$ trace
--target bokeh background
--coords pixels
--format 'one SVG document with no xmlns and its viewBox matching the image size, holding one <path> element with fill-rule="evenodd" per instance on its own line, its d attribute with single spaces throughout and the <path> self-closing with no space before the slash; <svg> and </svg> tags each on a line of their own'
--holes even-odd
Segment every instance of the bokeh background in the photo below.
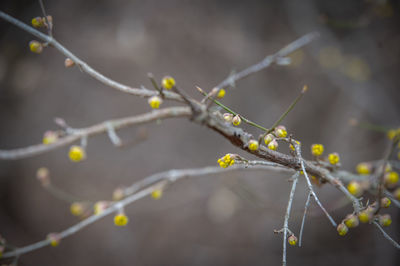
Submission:
<svg viewBox="0 0 400 266">
<path fill-rule="evenodd" d="M 308 84 L 310 90 L 284 122 L 290 133 L 303 142 L 305 156 L 310 158 L 309 147 L 312 143 L 324 143 L 327 151 L 340 153 L 343 168 L 352 172 L 357 162 L 381 159 L 389 143 L 383 134 L 349 125 L 349 118 L 390 127 L 399 126 L 400 1 L 371 0 L 242 1 L 195 1 L 71 0 L 67 1 L 45 1 L 47 12 L 53 16 L 55 38 L 99 71 L 116 80 L 135 87 L 142 85 L 152 88 L 146 74 L 151 71 L 159 81 L 165 74 L 174 75 L 180 88 L 199 100 L 195 85 L 209 90 L 234 70 L 240 70 L 258 61 L 306 33 L 317 30 L 321 35 L 318 40 L 291 55 L 291 66 L 273 66 L 240 82 L 228 92 L 223 102 L 242 114 L 266 126 L 271 125 L 297 95 L 304 84 Z M 114 227 L 112 217 L 108 217 L 62 241 L 57 248 L 47 247 L 25 255 L 18 260 L 21 265 L 280 265 L 283 239 L 272 230 L 281 228 L 290 186 L 287 175 L 257 171 L 249 171 L 208 176 L 181 181 L 166 191 L 162 199 L 155 201 L 148 197 L 126 208 L 130 221 L 127 227 L 121 228 Z M 41 186 L 35 177 L 36 170 L 41 166 L 49 167 L 53 185 L 80 198 L 91 200 L 110 199 L 114 188 L 129 185 L 151 174 L 169 169 L 215 165 L 218 158 L 229 152 L 249 157 L 213 131 L 181 119 L 121 130 L 118 135 L 126 142 L 133 144 L 144 129 L 148 132 L 148 140 L 121 148 L 114 147 L 105 135 L 89 139 L 86 162 L 71 163 L 67 158 L 68 147 L 29 159 L 0 162 L 0 234 L 15 246 L 23 246 L 45 238 L 48 233 L 60 231 L 79 221 L 69 213 L 69 204 L 53 196 Z M 30 53 L 27 45 L 32 36 L 0 20 L 0 149 L 10 149 L 41 142 L 44 131 L 57 128 L 53 121 L 54 117 L 62 117 L 73 127 L 85 127 L 105 120 L 144 113 L 150 110 L 145 100 L 124 94 L 107 87 L 76 69 L 64 69 L 64 56 L 49 47 L 40 55 Z M 288 248 L 288 265 L 400 265 L 399 254 L 374 227 L 366 225 L 354 229 L 345 237 L 339 237 L 316 205 L 312 203 L 306 223 L 303 247 Z M 1 0 L 0 9 L 29 24 L 31 18 L 41 14 L 38 2 L 31 0 Z M 331 186 L 324 186 L 316 190 L 325 206 L 339 222 L 352 208 L 343 204 L 343 196 Z M 295 232 L 299 230 L 306 192 L 303 180 L 298 187 L 289 228 Z M 394 224 L 386 230 L 396 239 L 400 239 L 398 210 L 392 207 L 387 211 L 393 216 Z M 261 132 L 245 127 L 256 135 Z"/>
</svg>

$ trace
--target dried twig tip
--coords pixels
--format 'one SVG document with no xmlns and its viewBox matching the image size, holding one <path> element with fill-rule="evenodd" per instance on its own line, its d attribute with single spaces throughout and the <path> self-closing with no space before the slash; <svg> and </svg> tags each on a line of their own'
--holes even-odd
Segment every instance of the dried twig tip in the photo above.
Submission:
<svg viewBox="0 0 400 266">
<path fill-rule="evenodd" d="M 304 85 L 302 89 L 302 92 L 303 94 L 308 91 L 308 85 Z"/>
</svg>

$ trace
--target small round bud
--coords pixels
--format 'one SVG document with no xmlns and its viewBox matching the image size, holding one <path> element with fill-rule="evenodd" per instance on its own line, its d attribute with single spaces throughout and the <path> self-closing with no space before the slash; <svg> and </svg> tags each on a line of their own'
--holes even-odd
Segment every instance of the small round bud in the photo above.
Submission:
<svg viewBox="0 0 400 266">
<path fill-rule="evenodd" d="M 275 139 L 273 140 L 269 143 L 267 147 L 271 150 L 277 150 L 278 146 L 279 146 L 277 141 Z"/>
<path fill-rule="evenodd" d="M 358 214 L 359 221 L 363 223 L 369 223 L 371 221 L 372 217 L 372 215 L 370 211 L 368 210 L 362 210 L 364 211 L 360 211 Z"/>
<path fill-rule="evenodd" d="M 289 146 L 292 151 L 295 151 L 295 149 L 294 145 L 290 144 L 290 146 Z M 297 145 L 301 145 L 301 142 L 296 140 L 295 141 Z"/>
<path fill-rule="evenodd" d="M 125 214 L 121 213 L 117 214 L 114 218 L 114 224 L 117 226 L 126 226 L 129 220 L 127 216 Z"/>
<path fill-rule="evenodd" d="M 387 137 L 391 140 L 393 140 L 396 135 L 396 130 L 394 129 L 390 129 L 387 133 Z"/>
<path fill-rule="evenodd" d="M 44 21 L 45 20 L 41 17 L 36 17 L 31 20 L 32 26 L 36 28 L 40 28 L 44 26 L 45 26 Z"/>
<path fill-rule="evenodd" d="M 84 211 L 84 207 L 82 203 L 80 202 L 75 202 L 71 204 L 70 209 L 71 214 L 75 216 L 80 216 L 82 215 Z"/>
<path fill-rule="evenodd" d="M 361 162 L 363 163 L 359 163 L 356 167 L 356 170 L 358 174 L 363 175 L 369 175 L 371 172 L 371 165 L 369 163 Z"/>
<path fill-rule="evenodd" d="M 93 207 L 94 211 L 94 214 L 97 215 L 101 213 L 108 207 L 108 203 L 105 201 L 99 201 L 95 203 Z"/>
<path fill-rule="evenodd" d="M 296 236 L 292 235 L 290 236 L 289 236 L 287 240 L 288 240 L 288 242 L 291 246 L 295 246 L 296 245 L 298 240 Z"/>
<path fill-rule="evenodd" d="M 72 67 L 76 64 L 75 63 L 72 59 L 68 58 L 66 58 L 64 62 L 65 67 L 68 68 Z"/>
<path fill-rule="evenodd" d="M 360 197 L 363 193 L 364 192 L 362 187 L 360 183 L 356 181 L 351 181 L 347 186 L 348 191 L 353 195 L 356 197 Z"/>
<path fill-rule="evenodd" d="M 345 225 L 349 228 L 353 228 L 358 226 L 359 224 L 359 220 L 357 216 L 353 214 L 350 214 L 349 216 L 348 214 L 344 221 Z"/>
<path fill-rule="evenodd" d="M 221 99 L 225 96 L 226 92 L 226 90 L 222 88 L 221 88 L 218 93 L 217 96 L 217 98 Z"/>
<path fill-rule="evenodd" d="M 153 192 L 152 190 L 151 197 L 156 200 L 161 198 L 163 193 L 164 192 L 160 189 L 155 189 Z"/>
<path fill-rule="evenodd" d="M 251 151 L 255 151 L 258 150 L 259 146 L 259 145 L 258 141 L 254 140 L 250 140 L 248 144 L 248 146 Z"/>
<path fill-rule="evenodd" d="M 391 203 L 391 200 L 389 198 L 385 197 L 381 199 L 381 207 L 386 208 L 390 207 Z"/>
<path fill-rule="evenodd" d="M 311 151 L 312 155 L 317 157 L 322 155 L 324 151 L 324 146 L 321 144 L 313 144 L 311 147 Z"/>
<path fill-rule="evenodd" d="M 273 140 L 274 140 L 275 137 L 271 134 L 267 134 L 264 138 L 264 142 L 266 146 L 267 145 Z"/>
<path fill-rule="evenodd" d="M 339 163 L 340 159 L 339 154 L 337 153 L 330 153 L 328 156 L 328 158 L 329 162 L 333 165 L 337 165 Z"/>
<path fill-rule="evenodd" d="M 50 176 L 48 168 L 42 167 L 38 169 L 36 175 L 37 179 L 38 179 L 42 186 L 46 186 L 50 185 Z"/>
<path fill-rule="evenodd" d="M 85 159 L 86 158 L 86 154 L 84 149 L 80 146 L 74 145 L 75 146 L 71 146 L 69 152 L 69 157 L 71 161 L 75 162 L 79 162 Z"/>
<path fill-rule="evenodd" d="M 385 172 L 389 172 L 392 171 L 392 167 L 390 163 L 386 163 L 385 170 Z"/>
<path fill-rule="evenodd" d="M 162 103 L 162 99 L 158 96 L 153 96 L 148 99 L 148 102 L 152 109 L 158 109 Z"/>
<path fill-rule="evenodd" d="M 379 224 L 382 226 L 386 227 L 391 225 L 392 221 L 391 216 L 389 214 L 385 214 L 380 216 L 379 217 Z"/>
<path fill-rule="evenodd" d="M 59 234 L 57 233 L 51 233 L 47 235 L 47 239 L 50 241 L 50 245 L 54 247 L 58 246 L 60 242 L 61 238 Z"/>
<path fill-rule="evenodd" d="M 399 180 L 399 174 L 397 172 L 393 171 L 386 173 L 384 177 L 384 180 L 386 185 L 391 187 L 397 184 Z"/>
<path fill-rule="evenodd" d="M 285 138 L 287 136 L 287 132 L 286 128 L 282 125 L 280 125 L 276 127 L 274 131 L 275 135 L 279 138 Z"/>
<path fill-rule="evenodd" d="M 237 116 L 234 116 L 232 120 L 232 124 L 235 126 L 237 126 L 241 124 L 241 119 L 239 115 L 235 115 Z"/>
<path fill-rule="evenodd" d="M 393 196 L 398 200 L 400 200 L 400 187 L 398 188 L 393 192 Z"/>
<path fill-rule="evenodd" d="M 176 84 L 175 79 L 170 76 L 165 76 L 162 80 L 162 87 L 166 89 L 167 90 L 171 90 Z"/>
<path fill-rule="evenodd" d="M 348 232 L 348 227 L 343 223 L 342 223 L 338 225 L 337 227 L 337 231 L 341 237 L 342 236 L 343 236 L 347 234 Z"/>
<path fill-rule="evenodd" d="M 43 141 L 42 139 L 43 144 L 47 145 L 50 144 L 51 144 L 57 141 L 58 140 L 58 136 L 57 132 L 53 131 L 46 131 L 43 136 Z"/>
<path fill-rule="evenodd" d="M 124 189 L 122 188 L 118 188 L 114 190 L 113 193 L 112 197 L 113 201 L 118 201 L 124 198 L 125 196 Z"/>
<path fill-rule="evenodd" d="M 224 120 L 229 123 L 231 123 L 233 118 L 233 114 L 229 113 L 224 113 L 223 116 Z"/>
<path fill-rule="evenodd" d="M 29 42 L 29 47 L 32 52 L 39 54 L 43 51 L 43 45 L 39 42 L 34 40 Z"/>
</svg>

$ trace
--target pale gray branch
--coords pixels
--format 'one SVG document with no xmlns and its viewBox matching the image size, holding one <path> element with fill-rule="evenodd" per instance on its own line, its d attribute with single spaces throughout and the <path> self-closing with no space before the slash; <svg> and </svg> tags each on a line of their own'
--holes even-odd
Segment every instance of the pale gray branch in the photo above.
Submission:
<svg viewBox="0 0 400 266">
<path fill-rule="evenodd" d="M 80 129 L 75 129 L 72 134 L 66 136 L 61 138 L 54 143 L 50 144 L 40 144 L 27 147 L 9 150 L 0 150 L 0 159 L 7 160 L 12 160 L 25 158 L 43 153 L 72 143 L 84 137 L 87 137 L 107 132 L 110 123 L 113 125 L 114 131 L 129 126 L 151 122 L 159 119 L 163 119 L 175 117 L 189 117 L 192 113 L 190 108 L 186 107 L 171 107 L 168 108 L 157 110 L 139 115 L 108 121 L 86 128 Z"/>
</svg>

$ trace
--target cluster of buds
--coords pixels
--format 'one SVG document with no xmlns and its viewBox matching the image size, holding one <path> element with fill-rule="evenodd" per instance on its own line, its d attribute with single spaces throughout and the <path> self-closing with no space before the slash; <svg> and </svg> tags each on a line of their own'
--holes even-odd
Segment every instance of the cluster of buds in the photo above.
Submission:
<svg viewBox="0 0 400 266">
<path fill-rule="evenodd" d="M 233 154 L 229 154 L 229 153 L 227 154 L 221 158 L 218 159 L 218 164 L 219 164 L 221 168 L 226 168 L 234 164 L 235 162 L 235 155 Z"/>
<path fill-rule="evenodd" d="M 268 149 L 273 150 L 277 150 L 279 145 L 276 139 L 283 138 L 287 137 L 287 133 L 288 134 L 285 126 L 281 125 L 278 125 L 274 130 L 274 131 L 264 136 L 264 142 L 266 146 L 267 144 Z"/>
<path fill-rule="evenodd" d="M 46 23 L 52 24 L 53 21 L 52 16 L 48 15 L 47 17 L 34 17 L 31 21 L 31 23 L 33 27 L 38 28 L 48 27 L 50 26 Z"/>
</svg>

